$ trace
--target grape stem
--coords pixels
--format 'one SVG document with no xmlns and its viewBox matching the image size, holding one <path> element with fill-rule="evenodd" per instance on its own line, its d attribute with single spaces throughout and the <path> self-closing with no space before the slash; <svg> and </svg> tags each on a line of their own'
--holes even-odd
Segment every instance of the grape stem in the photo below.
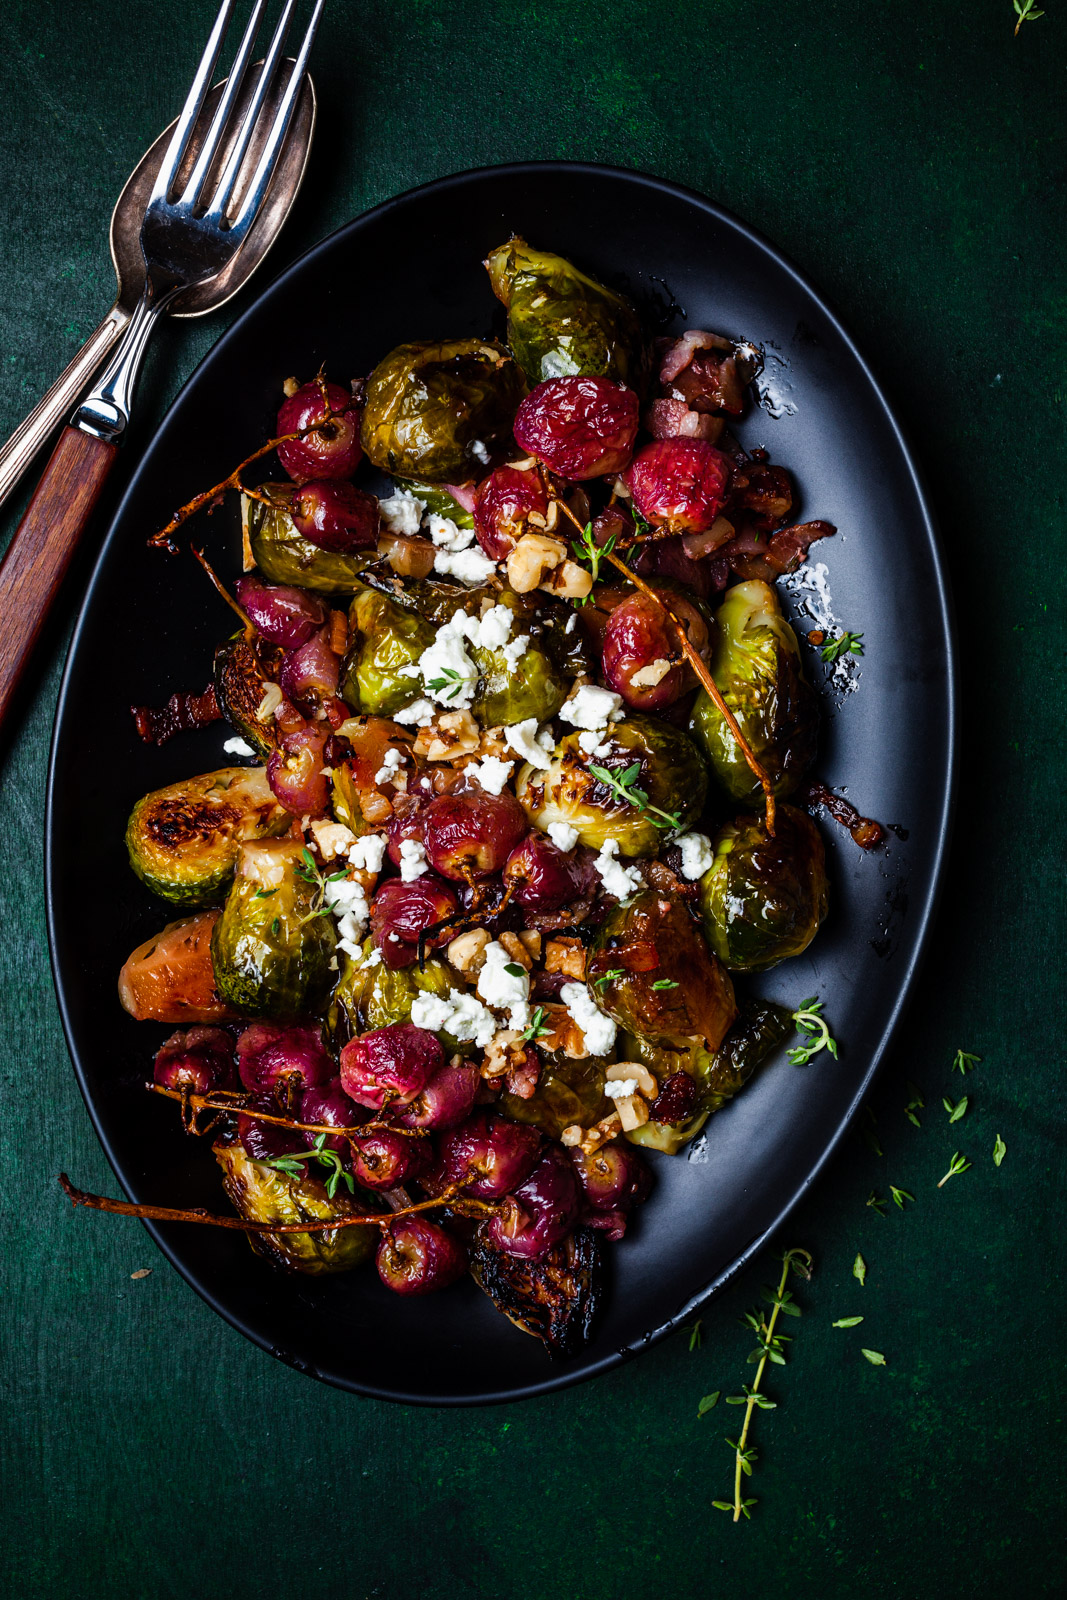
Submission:
<svg viewBox="0 0 1067 1600">
<path fill-rule="evenodd" d="M 765 799 L 765 823 L 768 834 L 774 838 L 776 808 L 772 782 L 748 743 L 719 689 L 709 668 L 689 638 L 686 626 L 662 597 L 640 576 L 612 551 L 604 551 L 603 555 L 641 592 L 663 611 L 675 627 L 683 654 L 730 730 L 742 753 L 747 764 L 760 785 Z M 558 503 L 580 532 L 582 526 L 566 504 L 561 499 Z"/>
<path fill-rule="evenodd" d="M 190 1107 L 194 1115 L 189 1131 L 195 1132 L 195 1114 L 202 1110 L 238 1113 L 256 1121 L 300 1131 L 329 1134 L 349 1138 L 384 1127 L 408 1137 L 424 1137 L 425 1130 L 399 1127 L 383 1119 L 372 1119 L 364 1123 L 347 1127 L 324 1124 L 306 1123 L 253 1108 L 241 1102 L 243 1098 L 239 1091 L 217 1091 L 215 1095 L 197 1094 L 152 1083 L 145 1085 L 152 1092 L 181 1102 L 183 1107 Z"/>
<path fill-rule="evenodd" d="M 235 612 L 242 622 L 246 641 L 251 644 L 257 636 L 258 631 L 240 604 L 229 593 L 205 557 L 201 548 L 191 546 L 192 554 L 206 573 L 216 590 L 231 609 Z"/>
</svg>

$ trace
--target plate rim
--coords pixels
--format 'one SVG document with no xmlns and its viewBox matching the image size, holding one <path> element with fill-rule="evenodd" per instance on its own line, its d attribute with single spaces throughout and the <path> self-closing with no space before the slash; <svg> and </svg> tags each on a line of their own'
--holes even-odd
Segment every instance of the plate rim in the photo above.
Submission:
<svg viewBox="0 0 1067 1600">
<path fill-rule="evenodd" d="M 550 1369 L 543 1380 L 502 1391 L 439 1395 L 401 1392 L 325 1371 L 271 1343 L 198 1282 L 178 1259 L 158 1225 L 143 1219 L 141 1223 L 178 1274 L 216 1314 L 258 1348 L 284 1363 L 337 1389 L 371 1399 L 440 1408 L 471 1407 L 515 1403 L 562 1390 L 617 1368 L 664 1339 L 716 1295 L 722 1292 L 772 1240 L 823 1172 L 839 1146 L 879 1070 L 911 998 L 941 897 L 958 793 L 959 771 L 959 694 L 957 631 L 944 547 L 921 468 L 906 433 L 875 374 L 840 317 L 798 265 L 764 235 L 698 191 L 643 170 L 595 162 L 546 160 L 480 166 L 444 175 L 391 196 L 335 228 L 259 289 L 243 312 L 218 337 L 183 382 L 149 439 L 138 448 L 138 458 L 110 521 L 88 580 L 67 650 L 49 747 L 44 820 L 44 890 L 50 969 L 68 1053 L 94 1132 L 122 1190 L 133 1199 L 89 1093 L 58 967 L 54 882 L 55 797 L 60 730 L 73 677 L 72 667 L 99 578 L 145 468 L 145 456 L 170 423 L 190 386 L 258 311 L 263 300 L 345 236 L 377 221 L 412 199 L 493 178 L 552 173 L 618 178 L 655 190 L 698 209 L 746 240 L 792 278 L 823 314 L 859 368 L 893 436 L 912 484 L 935 577 L 936 606 L 945 645 L 945 772 L 931 872 L 916 921 L 909 961 L 896 986 L 896 999 L 865 1072 L 839 1122 L 827 1138 L 818 1159 L 768 1224 L 732 1261 L 658 1326 L 588 1366 Z"/>
</svg>

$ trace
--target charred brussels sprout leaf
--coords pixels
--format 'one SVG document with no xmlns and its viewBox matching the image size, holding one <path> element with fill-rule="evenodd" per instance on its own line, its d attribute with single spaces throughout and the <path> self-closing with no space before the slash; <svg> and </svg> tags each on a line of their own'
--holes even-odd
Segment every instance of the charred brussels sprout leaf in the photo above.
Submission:
<svg viewBox="0 0 1067 1600">
<path fill-rule="evenodd" d="M 260 1016 L 291 1020 L 321 1011 L 331 988 L 331 964 L 336 944 L 332 918 L 318 907 L 316 888 L 301 875 L 303 852 L 299 841 L 243 845 L 238 859 L 235 879 L 212 936 L 212 959 L 219 995 L 243 1011 Z"/>
<path fill-rule="evenodd" d="M 791 805 L 778 806 L 774 838 L 768 837 L 763 819 L 744 816 L 726 825 L 715 839 L 713 864 L 700 881 L 700 900 L 705 933 L 711 947 L 731 972 L 756 972 L 801 953 L 813 939 L 827 911 L 828 895 L 824 850 L 820 833 L 811 819 Z"/>
<path fill-rule="evenodd" d="M 295 586 L 330 596 L 351 594 L 359 585 L 360 573 L 378 557 L 376 549 L 362 550 L 350 554 L 322 549 L 299 534 L 289 514 L 288 505 L 294 491 L 294 485 L 270 484 L 263 487 L 271 496 L 271 505 L 242 495 L 242 517 L 254 561 L 262 574 L 270 582 Z"/>
<path fill-rule="evenodd" d="M 587 964 L 587 978 L 600 1006 L 621 1027 L 637 1037 L 665 1046 L 696 1036 L 704 1040 L 709 1050 L 718 1049 L 737 1013 L 731 980 L 705 942 L 680 899 L 648 888 L 612 909 L 596 933 Z"/>
<path fill-rule="evenodd" d="M 536 1260 L 524 1259 L 493 1248 L 480 1229 L 470 1257 L 471 1275 L 496 1307 L 518 1328 L 541 1341 L 551 1357 L 576 1355 L 588 1340 L 601 1295 L 600 1246 L 596 1233 L 591 1228 L 579 1228 Z"/>
<path fill-rule="evenodd" d="M 350 610 L 350 621 L 356 640 L 344 663 L 341 693 L 346 702 L 357 711 L 371 715 L 390 716 L 411 702 L 419 691 L 419 679 L 403 670 L 416 664 L 422 654 L 434 641 L 435 627 L 415 613 L 398 605 L 372 589 L 364 589 L 355 597 Z"/>
<path fill-rule="evenodd" d="M 214 1153 L 223 1173 L 223 1186 L 230 1201 L 246 1220 L 287 1225 L 328 1220 L 367 1211 L 340 1189 L 328 1198 L 324 1184 L 307 1171 L 299 1178 L 251 1160 L 241 1144 L 215 1144 Z M 248 1235 L 253 1250 L 276 1265 L 315 1276 L 352 1270 L 364 1262 L 372 1253 L 379 1232 L 373 1225 L 356 1225 L 307 1233 Z"/>
<path fill-rule="evenodd" d="M 433 956 L 427 957 L 421 969 L 418 964 L 393 970 L 379 960 L 370 964 L 375 954 L 373 940 L 367 939 L 363 946 L 362 965 L 346 957 L 331 1003 L 327 1021 L 328 1031 L 340 1048 L 351 1037 L 389 1025 L 409 1022 L 414 1000 L 419 993 L 429 993 L 447 999 L 450 989 L 457 986 L 457 979 L 443 961 Z M 460 1043 L 443 1031 L 439 1036 L 450 1053 L 470 1054 L 474 1046 Z"/>
<path fill-rule="evenodd" d="M 125 834 L 131 867 L 150 890 L 177 905 L 197 908 L 218 899 L 232 875 L 241 844 L 286 833 L 292 817 L 275 799 L 262 768 L 229 767 L 165 787 L 143 797 L 132 810 Z"/>
<path fill-rule="evenodd" d="M 270 679 L 263 651 L 270 648 L 247 640 L 243 633 L 238 633 L 216 649 L 213 668 L 216 697 L 224 717 L 260 756 L 269 756 L 278 746 L 280 738 L 273 716 L 264 722 L 259 719 L 258 712 Z"/>
<path fill-rule="evenodd" d="M 756 756 L 772 780 L 777 798 L 793 792 L 813 757 L 819 728 L 816 696 L 804 677 L 796 636 L 782 614 L 775 591 L 761 580 L 750 580 L 729 590 L 717 613 L 718 633 L 711 664 L 714 679 Z M 763 794 L 730 730 L 706 692 L 701 690 L 693 707 L 693 729 L 707 753 L 715 777 L 732 798 L 755 806 Z"/>
<path fill-rule="evenodd" d="M 524 390 L 522 374 L 508 351 L 496 343 L 472 339 L 404 344 L 393 350 L 370 374 L 365 389 L 361 437 L 366 456 L 376 466 L 394 476 L 427 483 L 463 483 L 484 467 L 485 453 L 506 440 Z"/>
<path fill-rule="evenodd" d="M 568 823 L 577 829 L 580 842 L 598 851 L 608 839 L 616 839 L 622 856 L 654 855 L 671 834 L 683 831 L 702 813 L 707 787 L 707 775 L 701 754 L 684 731 L 650 716 L 634 715 L 619 723 L 603 736 L 611 748 L 602 756 L 586 757 L 579 744 L 579 733 L 568 734 L 557 747 L 551 768 L 542 772 L 525 765 L 519 773 L 515 790 L 529 818 L 544 832 L 552 822 Z M 590 770 L 590 762 L 613 776 L 616 786 L 609 785 Z M 620 795 L 618 784 L 630 792 L 632 799 Z"/>
<path fill-rule="evenodd" d="M 579 271 L 574 265 L 556 254 L 534 250 L 517 235 L 492 252 L 485 263 L 494 293 L 508 311 L 507 339 L 530 385 L 564 375 L 608 376 L 641 388 L 646 364 L 644 340 L 635 310 L 626 299 Z"/>
<path fill-rule="evenodd" d="M 673 1155 L 698 1133 L 710 1114 L 720 1109 L 743 1088 L 760 1064 L 793 1030 L 792 1016 L 786 1008 L 751 996 L 741 1000 L 739 1013 L 717 1052 L 709 1052 L 703 1045 L 689 1041 L 680 1049 L 665 1049 L 635 1036 L 621 1036 L 621 1058 L 643 1062 L 663 1082 L 673 1074 L 684 1070 L 699 1086 L 695 1112 L 683 1123 L 667 1124 L 651 1121 L 625 1135 L 630 1142 Z"/>
<path fill-rule="evenodd" d="M 603 1093 L 607 1059 L 598 1057 L 572 1059 L 559 1052 L 542 1052 L 542 1070 L 534 1094 L 528 1099 L 505 1093 L 498 1102 L 503 1113 L 514 1121 L 535 1125 L 551 1137 L 558 1139 L 567 1126 L 589 1127 L 611 1112 L 613 1104 Z"/>
</svg>

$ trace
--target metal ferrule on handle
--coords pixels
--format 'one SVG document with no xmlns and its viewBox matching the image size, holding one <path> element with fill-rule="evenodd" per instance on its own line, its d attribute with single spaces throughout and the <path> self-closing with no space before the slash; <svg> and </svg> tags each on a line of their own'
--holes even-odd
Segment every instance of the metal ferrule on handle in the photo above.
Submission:
<svg viewBox="0 0 1067 1600">
<path fill-rule="evenodd" d="M 120 443 L 128 425 L 137 378 L 147 344 L 158 317 L 181 287 L 173 287 L 161 294 L 154 290 L 150 277 L 141 299 L 114 354 L 98 380 L 72 417 L 71 425 L 103 441 L 116 444 Z"/>
</svg>

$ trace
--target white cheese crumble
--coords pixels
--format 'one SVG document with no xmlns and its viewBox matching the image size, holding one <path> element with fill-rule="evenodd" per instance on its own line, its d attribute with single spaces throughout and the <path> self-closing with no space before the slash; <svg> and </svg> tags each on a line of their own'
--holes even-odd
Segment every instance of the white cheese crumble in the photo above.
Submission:
<svg viewBox="0 0 1067 1600">
<path fill-rule="evenodd" d="M 424 698 L 420 698 L 408 706 L 394 713 L 394 720 L 404 725 L 417 725 L 421 727 L 429 726 L 434 719 L 435 709 L 432 703 Z"/>
<path fill-rule="evenodd" d="M 586 986 L 576 981 L 561 986 L 560 997 L 569 1015 L 582 1032 L 586 1046 L 592 1055 L 604 1055 L 614 1047 L 617 1031 L 615 1022 L 599 1010 Z"/>
<path fill-rule="evenodd" d="M 487 755 L 477 762 L 469 763 L 464 769 L 465 774 L 474 777 L 482 789 L 493 795 L 500 795 L 512 772 L 515 764 L 513 761 L 504 761 L 492 755 Z"/>
<path fill-rule="evenodd" d="M 338 919 L 338 947 L 355 961 L 360 961 L 362 954 L 362 939 L 368 925 L 370 912 L 366 897 L 361 885 L 346 879 L 325 884 L 325 896 L 327 905 Z"/>
<path fill-rule="evenodd" d="M 479 549 L 472 548 L 460 550 L 454 553 L 438 551 L 434 560 L 434 570 L 444 575 L 452 576 L 469 585 L 474 585 L 485 582 L 496 570 L 496 563 Z"/>
<path fill-rule="evenodd" d="M 670 671 L 673 663 L 664 658 L 658 658 L 632 674 L 630 680 L 631 686 L 638 689 L 647 687 L 651 688 L 657 686 Z"/>
<path fill-rule="evenodd" d="M 529 1021 L 529 975 L 498 941 L 492 941 L 484 949 L 484 963 L 478 976 L 477 993 L 491 1008 L 508 1011 L 509 1025 L 512 1029 L 524 1029 Z"/>
<path fill-rule="evenodd" d="M 250 757 L 255 754 L 253 747 L 240 737 L 231 737 L 224 742 L 223 749 L 225 753 L 236 756 Z"/>
<path fill-rule="evenodd" d="M 481 618 L 466 618 L 465 633 L 472 645 L 489 650 L 498 650 L 505 646 L 510 637 L 513 620 L 513 613 L 506 605 L 498 604 L 489 608 Z"/>
<path fill-rule="evenodd" d="M 400 751 L 394 748 L 390 748 L 385 752 L 382 765 L 376 773 L 374 781 L 377 786 L 385 782 L 392 781 L 397 772 L 404 764 L 404 759 Z"/>
<path fill-rule="evenodd" d="M 577 737 L 578 746 L 586 756 L 604 756 L 611 752 L 612 740 L 601 741 L 600 732 L 591 730 L 580 732 Z"/>
<path fill-rule="evenodd" d="M 547 730 L 537 734 L 537 719 L 531 717 L 505 729 L 506 742 L 522 759 L 538 770 L 547 770 L 552 764 L 553 741 Z"/>
<path fill-rule="evenodd" d="M 411 882 L 421 876 L 428 870 L 425 846 L 418 840 L 409 838 L 401 841 L 399 849 L 400 861 L 400 874 L 402 882 Z"/>
<path fill-rule="evenodd" d="M 466 549 L 473 543 L 475 535 L 473 529 L 461 528 L 451 519 L 432 512 L 425 519 L 425 531 L 428 532 L 434 545 L 448 552 L 458 552 Z"/>
<path fill-rule="evenodd" d="M 604 1084 L 603 1091 L 608 1098 L 615 1099 L 629 1098 L 636 1092 L 639 1086 L 639 1081 L 635 1077 L 619 1080 L 609 1080 Z"/>
<path fill-rule="evenodd" d="M 578 830 L 570 824 L 563 822 L 554 822 L 549 824 L 546 830 L 550 839 L 561 851 L 569 853 L 574 847 L 579 837 Z"/>
<path fill-rule="evenodd" d="M 577 689 L 560 711 L 561 720 L 569 722 L 578 728 L 598 731 L 605 730 L 611 722 L 617 720 L 624 715 L 622 697 L 613 691 L 589 684 L 584 684 Z"/>
<path fill-rule="evenodd" d="M 502 653 L 509 666 L 516 669 L 530 646 L 530 636 L 526 634 L 521 634 L 503 646 Z"/>
<path fill-rule="evenodd" d="M 702 833 L 694 832 L 680 836 L 676 841 L 681 850 L 683 876 L 689 880 L 699 879 L 713 865 L 714 853 L 709 838 Z"/>
<path fill-rule="evenodd" d="M 381 872 L 386 849 L 386 835 L 371 833 L 355 839 L 348 853 L 348 861 L 353 868 L 373 873 Z"/>
<path fill-rule="evenodd" d="M 622 866 L 618 860 L 619 848 L 618 840 L 608 839 L 604 843 L 595 861 L 595 866 L 605 890 L 621 900 L 638 890 L 644 882 L 636 868 Z"/>
<path fill-rule="evenodd" d="M 498 1022 L 491 1011 L 473 995 L 465 994 L 452 988 L 447 999 L 429 993 L 419 993 L 413 1002 L 410 1019 L 414 1025 L 434 1032 L 445 1031 L 459 1041 L 473 1041 L 481 1050 L 487 1047 L 498 1029 Z"/>
<path fill-rule="evenodd" d="M 488 464 L 490 458 L 488 449 L 485 443 L 479 440 L 473 440 L 470 445 L 470 454 L 480 463 L 484 465 Z"/>
<path fill-rule="evenodd" d="M 439 628 L 433 642 L 421 656 L 418 665 L 427 695 L 451 710 L 470 708 L 479 675 L 478 668 L 466 651 L 465 642 L 468 622 L 473 621 L 460 612 Z M 402 712 L 397 720 L 404 720 Z"/>
<path fill-rule="evenodd" d="M 379 501 L 379 508 L 383 524 L 389 532 L 404 535 L 416 535 L 419 531 L 425 504 L 409 491 L 397 489 L 392 495 Z"/>
</svg>

